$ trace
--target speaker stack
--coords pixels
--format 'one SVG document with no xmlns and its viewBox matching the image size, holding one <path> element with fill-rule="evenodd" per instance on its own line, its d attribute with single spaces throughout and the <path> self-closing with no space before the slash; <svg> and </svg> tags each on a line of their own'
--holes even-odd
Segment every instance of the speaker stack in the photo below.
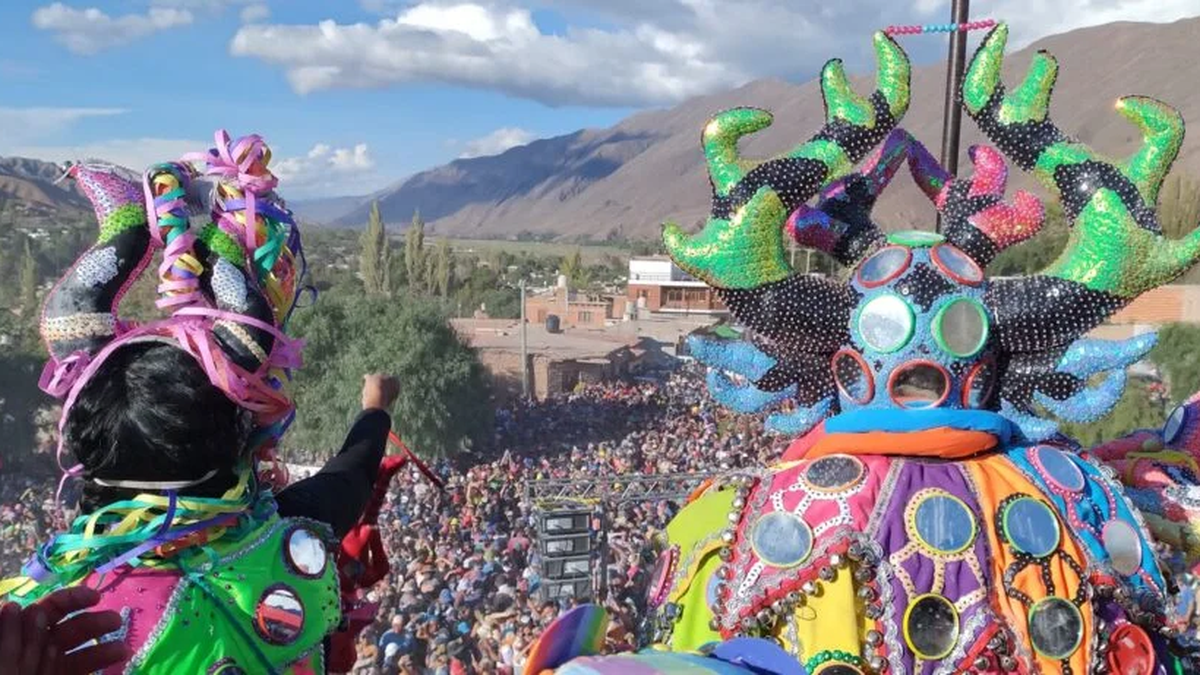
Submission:
<svg viewBox="0 0 1200 675">
<path fill-rule="evenodd" d="M 591 511 L 579 509 L 542 511 L 539 527 L 539 545 L 542 560 L 541 571 L 542 580 L 541 591 L 543 599 L 575 598 L 583 600 L 591 598 L 593 593 L 593 539 L 590 531 Z"/>
</svg>

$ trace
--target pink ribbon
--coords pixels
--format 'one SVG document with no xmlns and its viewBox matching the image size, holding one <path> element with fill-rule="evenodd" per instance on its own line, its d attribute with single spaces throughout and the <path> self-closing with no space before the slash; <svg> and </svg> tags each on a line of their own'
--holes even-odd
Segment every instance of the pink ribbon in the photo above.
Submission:
<svg viewBox="0 0 1200 675">
<path fill-rule="evenodd" d="M 232 143 L 228 131 L 218 130 L 215 135 L 215 147 L 207 153 L 184 156 L 186 161 L 203 161 L 207 166 L 205 174 L 232 182 L 246 193 L 244 230 L 240 235 L 246 248 L 257 247 L 256 222 L 256 197 L 273 191 L 279 181 L 270 172 L 260 173 L 251 173 L 254 164 L 264 157 L 265 142 L 259 135 L 245 136 Z M 232 235 L 236 232 L 236 223 L 228 213 L 222 213 L 217 223 Z M 223 204 L 218 203 L 218 207 L 223 211 Z M 240 161 L 234 158 L 242 156 Z"/>
<path fill-rule="evenodd" d="M 52 357 L 45 365 L 39 379 L 39 388 L 52 397 L 60 399 L 67 395 L 83 370 L 87 368 L 91 360 L 91 355 L 85 351 L 79 350 L 60 360 Z"/>
</svg>

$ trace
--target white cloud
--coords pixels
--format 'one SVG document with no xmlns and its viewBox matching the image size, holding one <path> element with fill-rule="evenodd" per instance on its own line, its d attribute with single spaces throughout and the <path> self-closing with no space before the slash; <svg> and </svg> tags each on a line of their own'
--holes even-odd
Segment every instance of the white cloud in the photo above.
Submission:
<svg viewBox="0 0 1200 675">
<path fill-rule="evenodd" d="M 280 188 L 282 195 L 295 197 L 324 196 L 340 194 L 360 194 L 368 191 L 363 183 L 376 184 L 379 179 L 374 175 L 375 163 L 367 144 L 359 143 L 351 147 L 341 148 L 318 142 L 305 155 L 288 157 L 272 162 L 270 168 L 280 180 Z"/>
<path fill-rule="evenodd" d="M 359 143 L 351 149 L 340 148 L 335 149 L 329 160 L 330 166 L 336 171 L 348 171 L 350 172 L 374 169 L 374 161 L 370 156 L 367 144 Z"/>
<path fill-rule="evenodd" d="M 535 5 L 605 28 L 571 25 L 553 35 L 543 34 L 532 19 L 533 0 L 358 0 L 361 8 L 387 15 L 376 22 L 346 24 L 327 19 L 315 25 L 254 25 L 242 27 L 229 45 L 233 55 L 257 58 L 281 67 L 298 93 L 341 88 L 373 88 L 425 81 L 490 90 L 554 105 L 635 106 L 670 104 L 687 97 L 731 87 L 765 75 L 807 80 L 828 57 L 843 56 L 853 69 L 870 69 L 869 31 L 892 23 L 935 22 L 948 14 L 949 0 L 840 0 L 544 0 Z M 1026 44 L 1051 33 L 1118 20 L 1168 21 L 1200 13 L 1200 0 L 976 0 L 972 17 L 1007 17 L 1012 23 L 1014 44 Z M 943 58 L 945 40 L 921 37 L 904 41 L 917 60 Z"/>
<path fill-rule="evenodd" d="M 535 134 L 524 129 L 513 127 L 505 127 L 496 130 L 485 136 L 467 142 L 464 147 L 464 151 L 460 154 L 459 158 L 470 158 L 483 156 L 498 155 L 511 148 L 527 144 L 536 138 Z"/>
<path fill-rule="evenodd" d="M 374 87 L 425 80 L 495 90 L 552 104 L 622 105 L 669 102 L 748 79 L 748 73 L 735 64 L 724 63 L 692 36 L 672 35 L 650 29 L 570 29 L 565 36 L 541 35 L 529 9 L 465 3 L 450 5 L 425 3 L 411 6 L 393 17 L 373 23 L 339 24 L 329 19 L 316 25 L 254 25 L 241 27 L 229 48 L 234 55 L 254 57 L 283 66 L 294 89 L 302 93 L 340 87 Z"/>
<path fill-rule="evenodd" d="M 136 39 L 160 31 L 191 24 L 194 17 L 189 10 L 170 7 L 150 7 L 145 14 L 130 14 L 114 17 L 97 8 L 78 9 L 56 2 L 35 10 L 32 16 L 32 23 L 36 28 L 54 33 L 55 39 L 74 53 L 84 55 L 94 54 L 105 49 L 128 44 Z"/>
<path fill-rule="evenodd" d="M 240 20 L 244 23 L 252 23 L 264 21 L 270 17 L 270 8 L 266 4 L 259 3 L 248 5 L 241 10 L 240 15 Z"/>
<path fill-rule="evenodd" d="M 5 147 L 0 154 L 28 157 L 54 162 L 75 161 L 95 159 L 125 167 L 139 173 L 152 164 L 176 160 L 185 154 L 206 149 L 211 146 L 211 141 L 155 138 L 115 139 L 77 145 L 29 145 Z"/>
<path fill-rule="evenodd" d="M 0 138 L 0 144 L 14 145 L 33 142 L 64 131 L 83 119 L 91 117 L 104 117 L 125 114 L 128 110 L 117 108 L 58 107 L 0 107 L 0 129 L 4 129 L 4 134 Z"/>
</svg>

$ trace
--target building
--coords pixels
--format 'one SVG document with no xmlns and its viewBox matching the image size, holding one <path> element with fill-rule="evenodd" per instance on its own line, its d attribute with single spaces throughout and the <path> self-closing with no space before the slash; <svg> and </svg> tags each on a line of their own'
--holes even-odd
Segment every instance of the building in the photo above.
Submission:
<svg viewBox="0 0 1200 675">
<path fill-rule="evenodd" d="M 636 257 L 630 260 L 627 293 L 628 302 L 637 312 L 639 319 L 645 314 L 670 313 L 723 315 L 729 313 L 714 291 L 703 282 L 691 277 L 666 256 Z"/>
<path fill-rule="evenodd" d="M 530 395 L 542 399 L 573 390 L 578 384 L 620 378 L 630 375 L 636 370 L 638 356 L 633 349 L 643 340 L 639 335 L 597 330 L 574 330 L 568 333 L 550 332 L 542 325 L 530 322 L 527 328 L 526 343 L 527 372 Z M 481 362 L 491 377 L 493 392 L 500 401 L 520 395 L 522 389 L 521 326 L 519 320 L 485 319 L 454 319 L 452 324 L 458 333 L 478 352 Z"/>
<path fill-rule="evenodd" d="M 1098 327 L 1090 334 L 1094 337 L 1113 340 L 1126 339 L 1132 336 L 1155 330 L 1168 323 L 1200 323 L 1200 285 L 1186 284 L 1175 284 L 1158 287 L 1143 294 L 1115 314 L 1103 325 Z"/>
<path fill-rule="evenodd" d="M 526 300 L 526 317 L 529 322 L 544 326 L 551 315 L 557 317 L 561 328 L 603 328 L 611 323 L 625 319 L 627 302 L 625 296 L 605 294 L 588 294 L 571 291 L 563 286 L 558 286 L 546 292 L 528 296 Z"/>
<path fill-rule="evenodd" d="M 526 350 L 528 386 L 531 396 L 542 399 L 573 390 L 578 384 L 627 377 L 673 362 L 685 337 L 697 329 L 711 324 L 712 316 L 697 315 L 693 317 L 672 316 L 620 323 L 600 329 L 574 329 L 563 332 L 549 332 L 543 325 L 530 321 L 527 326 Z M 519 320 L 489 319 L 453 319 L 452 326 L 477 352 L 492 381 L 492 390 L 498 400 L 506 400 L 519 396 L 522 390 L 521 324 Z"/>
</svg>

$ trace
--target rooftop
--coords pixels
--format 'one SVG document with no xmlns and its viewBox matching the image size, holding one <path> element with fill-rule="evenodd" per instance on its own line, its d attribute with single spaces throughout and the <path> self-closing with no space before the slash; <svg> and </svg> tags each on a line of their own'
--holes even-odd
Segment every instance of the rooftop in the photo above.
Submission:
<svg viewBox="0 0 1200 675">
<path fill-rule="evenodd" d="M 698 328 L 712 324 L 714 318 L 703 316 L 667 317 L 625 322 L 603 329 L 574 328 L 558 333 L 548 333 L 542 324 L 530 322 L 527 327 L 527 345 L 529 353 L 555 356 L 566 359 L 586 359 L 602 357 L 622 347 L 633 347 L 646 338 L 659 342 L 673 344 L 680 338 Z M 520 320 L 503 319 L 452 319 L 452 326 L 476 349 L 519 353 L 521 346 Z"/>
</svg>

